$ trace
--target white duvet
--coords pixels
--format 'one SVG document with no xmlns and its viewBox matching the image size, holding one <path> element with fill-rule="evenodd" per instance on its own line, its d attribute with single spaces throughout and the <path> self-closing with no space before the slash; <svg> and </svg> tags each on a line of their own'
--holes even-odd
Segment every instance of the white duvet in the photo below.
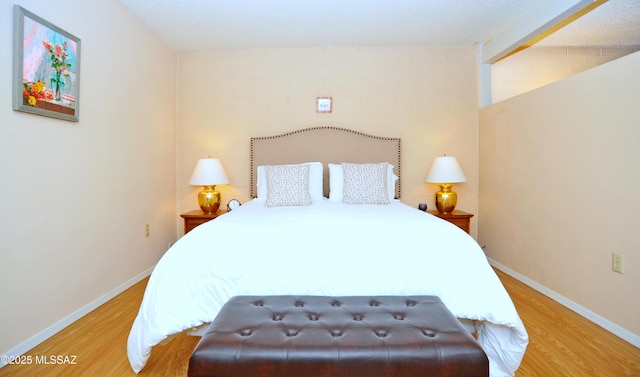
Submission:
<svg viewBox="0 0 640 377">
<path fill-rule="evenodd" d="M 528 336 L 510 298 L 475 240 L 457 227 L 438 218 L 398 202 L 387 205 L 350 205 L 328 201 L 316 202 L 307 207 L 264 207 L 263 203 L 254 200 L 225 215 L 199 226 L 183 237 L 161 258 L 150 277 L 139 312 L 133 324 L 128 340 L 128 356 L 132 369 L 137 373 L 145 366 L 153 347 L 171 335 L 212 321 L 223 304 L 231 297 L 237 295 L 323 295 L 334 296 L 357 295 L 437 295 L 458 318 L 471 320 L 477 326 L 478 340 L 489 358 L 491 377 L 513 376 L 521 361 L 528 342 Z"/>
</svg>

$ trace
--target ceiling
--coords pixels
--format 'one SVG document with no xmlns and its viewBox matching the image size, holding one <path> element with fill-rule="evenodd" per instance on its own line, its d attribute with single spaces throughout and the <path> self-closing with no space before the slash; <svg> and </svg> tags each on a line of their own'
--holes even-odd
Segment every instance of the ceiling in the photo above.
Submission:
<svg viewBox="0 0 640 377">
<path fill-rule="evenodd" d="M 222 49 L 352 46 L 471 45 L 488 40 L 533 7 L 537 0 L 266 0 L 119 0 L 132 13 L 162 38 L 179 51 Z M 607 46 L 640 45 L 640 0 L 611 0 L 541 41 L 537 45 L 556 46 Z"/>
</svg>

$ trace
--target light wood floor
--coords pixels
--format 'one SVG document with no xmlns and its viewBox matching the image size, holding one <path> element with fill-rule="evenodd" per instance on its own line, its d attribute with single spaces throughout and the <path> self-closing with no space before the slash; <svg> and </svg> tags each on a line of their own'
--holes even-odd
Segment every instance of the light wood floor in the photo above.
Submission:
<svg viewBox="0 0 640 377">
<path fill-rule="evenodd" d="M 608 377 L 627 376 L 640 377 L 640 350 L 527 286 L 498 271 L 500 277 L 511 296 L 530 336 L 530 343 L 521 366 L 515 377 L 535 377 L 571 376 L 580 377 L 597 376 Z M 126 342 L 131 325 L 139 307 L 147 280 L 145 279 L 33 349 L 24 356 L 32 356 L 33 365 L 8 365 L 0 369 L 0 377 L 45 376 L 109 376 L 120 377 L 135 376 L 128 363 L 126 352 Z M 189 357 L 199 338 L 180 335 L 167 344 L 154 347 L 151 357 L 139 376 L 186 376 Z M 54 358 L 58 356 L 75 356 L 76 365 L 34 365 L 36 357 Z"/>
</svg>

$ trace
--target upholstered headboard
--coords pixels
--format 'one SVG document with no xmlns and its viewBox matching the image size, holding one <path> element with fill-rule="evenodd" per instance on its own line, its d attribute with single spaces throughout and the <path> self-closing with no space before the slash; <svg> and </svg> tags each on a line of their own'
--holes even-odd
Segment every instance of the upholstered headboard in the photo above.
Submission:
<svg viewBox="0 0 640 377">
<path fill-rule="evenodd" d="M 329 186 L 328 163 L 339 164 L 343 162 L 363 163 L 374 162 L 387 162 L 394 165 L 393 171 L 398 177 L 395 190 L 396 198 L 400 198 L 401 190 L 401 157 L 400 138 L 380 137 L 342 128 L 327 126 L 302 129 L 278 135 L 251 138 L 250 178 L 251 196 L 256 197 L 257 167 L 264 165 L 293 164 L 308 162 L 322 162 L 324 167 L 324 195 L 328 197 L 329 193 Z"/>
</svg>

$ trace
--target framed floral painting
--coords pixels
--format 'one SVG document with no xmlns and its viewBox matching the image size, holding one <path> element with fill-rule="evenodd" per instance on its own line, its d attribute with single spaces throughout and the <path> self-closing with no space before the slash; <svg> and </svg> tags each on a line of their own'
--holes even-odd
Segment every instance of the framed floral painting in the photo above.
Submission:
<svg viewBox="0 0 640 377">
<path fill-rule="evenodd" d="M 19 6 L 14 5 L 14 61 L 13 84 L 13 109 L 20 111 L 77 122 L 79 118 L 80 52 L 80 39 L 54 25 Z"/>
</svg>

